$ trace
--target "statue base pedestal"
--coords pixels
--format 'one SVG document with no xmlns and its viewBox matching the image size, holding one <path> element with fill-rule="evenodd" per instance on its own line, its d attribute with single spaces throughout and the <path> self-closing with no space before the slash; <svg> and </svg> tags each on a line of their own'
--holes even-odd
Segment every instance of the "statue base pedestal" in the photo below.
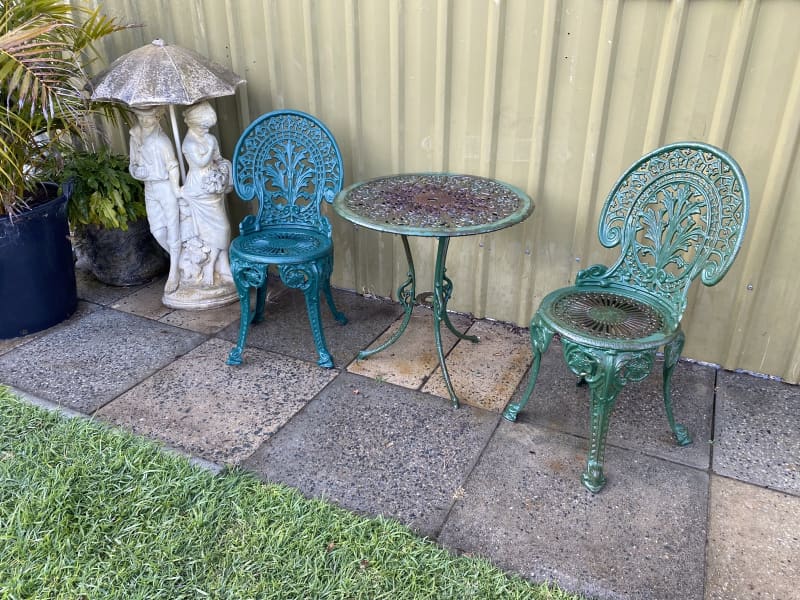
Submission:
<svg viewBox="0 0 800 600">
<path fill-rule="evenodd" d="M 211 286 L 205 286 L 198 284 L 189 284 L 182 282 L 176 291 L 169 293 L 165 292 L 162 298 L 162 303 L 169 308 L 188 310 L 206 310 L 225 306 L 238 301 L 238 294 L 233 282 L 224 282 Z"/>
</svg>

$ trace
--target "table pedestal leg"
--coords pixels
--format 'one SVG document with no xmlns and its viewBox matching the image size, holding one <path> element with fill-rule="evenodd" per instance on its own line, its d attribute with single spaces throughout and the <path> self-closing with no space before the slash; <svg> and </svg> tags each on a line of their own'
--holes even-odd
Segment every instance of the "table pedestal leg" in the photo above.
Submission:
<svg viewBox="0 0 800 600">
<path fill-rule="evenodd" d="M 452 294 L 453 285 L 451 280 L 445 275 L 446 269 L 445 264 L 450 237 L 439 237 L 434 275 L 433 305 L 434 333 L 435 342 L 442 374 L 454 408 L 459 408 L 459 401 L 454 389 L 446 366 L 441 337 L 441 326 L 442 320 L 457 337 L 474 342 L 478 341 L 477 337 L 464 334 L 455 329 L 447 313 L 447 304 Z"/>
<path fill-rule="evenodd" d="M 408 266 L 408 276 L 406 281 L 398 287 L 397 292 L 398 301 L 404 309 L 404 315 L 402 323 L 396 332 L 385 342 L 376 348 L 359 351 L 357 358 L 361 360 L 383 350 L 396 342 L 406 329 L 411 317 L 415 301 L 415 271 L 411 252 L 407 236 L 401 235 Z"/>
<path fill-rule="evenodd" d="M 446 366 L 441 334 L 441 327 L 442 321 L 450 331 L 460 339 L 467 340 L 474 343 L 479 341 L 478 337 L 466 334 L 457 330 L 449 318 L 447 311 L 447 305 L 453 290 L 453 283 L 446 275 L 446 258 L 450 237 L 438 237 L 438 243 L 433 285 L 433 304 L 434 336 L 437 353 L 444 380 L 454 409 L 459 407 L 459 401 L 454 389 Z M 408 266 L 408 276 L 406 281 L 398 287 L 397 292 L 398 301 L 404 309 L 404 315 L 401 325 L 391 337 L 378 347 L 360 351 L 357 358 L 364 359 L 385 349 L 397 341 L 405 331 L 411 318 L 416 296 L 415 291 L 416 282 L 414 264 L 407 236 L 401 235 Z"/>
</svg>

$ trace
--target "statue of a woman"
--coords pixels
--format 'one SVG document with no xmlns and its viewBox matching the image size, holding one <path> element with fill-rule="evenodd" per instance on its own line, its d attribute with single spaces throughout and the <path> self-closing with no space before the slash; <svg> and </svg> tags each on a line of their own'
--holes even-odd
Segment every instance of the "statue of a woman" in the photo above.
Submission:
<svg viewBox="0 0 800 600">
<path fill-rule="evenodd" d="M 146 210 L 151 232 L 159 244 L 170 254 L 170 267 L 165 289 L 166 294 L 173 292 L 178 288 L 180 280 L 179 266 L 181 249 L 181 241 L 178 198 L 180 194 L 179 167 L 172 144 L 158 123 L 163 113 L 163 107 L 132 109 L 138 121 L 130 130 L 130 158 L 129 171 L 134 178 L 144 182 Z"/>
<path fill-rule="evenodd" d="M 198 263 L 201 286 L 212 286 L 223 281 L 231 282 L 232 278 L 228 254 L 231 234 L 224 195 L 231 190 L 231 163 L 221 156 L 217 140 L 209 131 L 217 122 L 216 113 L 208 102 L 202 102 L 184 111 L 184 120 L 188 129 L 181 147 L 189 168 L 182 191 L 182 199 L 186 204 L 193 228 L 186 243 L 193 248 L 202 251 Z M 192 240 L 192 232 L 197 239 Z"/>
</svg>

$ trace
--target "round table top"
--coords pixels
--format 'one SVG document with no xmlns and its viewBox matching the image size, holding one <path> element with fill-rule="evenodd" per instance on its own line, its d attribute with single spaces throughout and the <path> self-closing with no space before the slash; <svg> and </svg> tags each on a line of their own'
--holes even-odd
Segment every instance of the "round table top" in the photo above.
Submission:
<svg viewBox="0 0 800 600">
<path fill-rule="evenodd" d="M 334 210 L 342 217 L 354 223 L 371 229 L 405 235 L 436 237 L 462 236 L 491 232 L 519 223 L 530 215 L 534 207 L 531 198 L 521 190 L 498 180 L 470 175 L 443 173 L 413 173 L 380 177 L 351 185 L 340 192 L 333 201 Z"/>
</svg>

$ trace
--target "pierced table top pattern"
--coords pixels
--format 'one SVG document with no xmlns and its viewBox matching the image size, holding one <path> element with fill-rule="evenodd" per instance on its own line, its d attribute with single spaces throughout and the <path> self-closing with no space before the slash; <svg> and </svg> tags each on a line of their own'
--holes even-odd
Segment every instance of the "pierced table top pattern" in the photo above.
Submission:
<svg viewBox="0 0 800 600">
<path fill-rule="evenodd" d="M 419 173 L 382 177 L 355 184 L 342 191 L 333 203 L 336 211 L 350 221 L 374 229 L 401 234 L 423 236 L 458 236 L 490 232 L 518 223 L 530 215 L 534 205 L 529 196 L 520 190 L 497 180 L 469 175 L 429 173 Z"/>
</svg>

